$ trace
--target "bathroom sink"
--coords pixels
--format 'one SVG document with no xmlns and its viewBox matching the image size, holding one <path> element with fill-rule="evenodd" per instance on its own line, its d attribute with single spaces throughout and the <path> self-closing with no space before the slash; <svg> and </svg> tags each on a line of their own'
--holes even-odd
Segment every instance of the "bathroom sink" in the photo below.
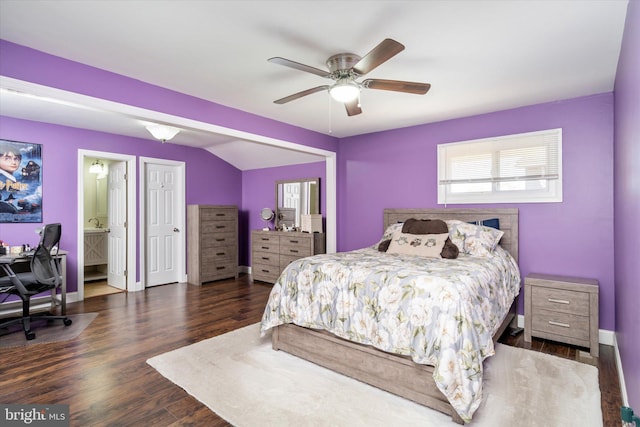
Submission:
<svg viewBox="0 0 640 427">
<path fill-rule="evenodd" d="M 108 231 L 108 229 L 104 228 L 103 228 L 88 227 L 84 229 L 84 233 L 103 233 Z"/>
</svg>

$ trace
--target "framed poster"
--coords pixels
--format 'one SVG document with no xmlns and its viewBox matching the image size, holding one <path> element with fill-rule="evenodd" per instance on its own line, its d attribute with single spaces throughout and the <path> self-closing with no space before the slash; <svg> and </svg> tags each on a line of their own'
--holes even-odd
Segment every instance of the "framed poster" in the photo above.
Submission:
<svg viewBox="0 0 640 427">
<path fill-rule="evenodd" d="M 40 144 L 28 143 L 4 140 L 0 139 L 0 223 L 42 223 L 42 150 Z"/>
</svg>

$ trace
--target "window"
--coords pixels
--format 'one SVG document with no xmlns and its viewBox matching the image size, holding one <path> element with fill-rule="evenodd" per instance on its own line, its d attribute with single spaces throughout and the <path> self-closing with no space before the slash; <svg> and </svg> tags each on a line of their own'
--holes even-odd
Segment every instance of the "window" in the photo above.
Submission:
<svg viewBox="0 0 640 427">
<path fill-rule="evenodd" d="M 511 203 L 534 202 L 562 202 L 562 128 L 541 131 L 438 145 L 438 204 L 457 203 Z"/>
</svg>

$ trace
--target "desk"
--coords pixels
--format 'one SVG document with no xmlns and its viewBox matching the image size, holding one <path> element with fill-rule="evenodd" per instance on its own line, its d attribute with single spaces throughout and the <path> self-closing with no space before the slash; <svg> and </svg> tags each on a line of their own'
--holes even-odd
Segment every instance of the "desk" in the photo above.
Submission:
<svg viewBox="0 0 640 427">
<path fill-rule="evenodd" d="M 51 291 L 51 309 L 54 310 L 56 305 L 60 305 L 62 315 L 66 315 L 66 286 L 67 282 L 66 277 L 66 259 L 67 251 L 60 250 L 55 257 L 60 261 L 62 279 L 60 288 L 62 292 L 58 296 L 55 289 Z M 4 272 L 8 275 L 9 271 L 13 271 L 12 265 L 21 271 L 28 271 L 31 258 L 28 256 L 13 254 L 8 255 L 0 255 L 0 273 Z M 3 303 L 0 308 L 5 305 Z"/>
</svg>

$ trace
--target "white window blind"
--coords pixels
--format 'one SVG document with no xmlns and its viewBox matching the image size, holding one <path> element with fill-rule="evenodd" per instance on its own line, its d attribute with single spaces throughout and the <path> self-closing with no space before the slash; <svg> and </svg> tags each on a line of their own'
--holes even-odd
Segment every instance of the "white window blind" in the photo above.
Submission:
<svg viewBox="0 0 640 427">
<path fill-rule="evenodd" d="M 438 203 L 497 203 L 520 202 L 553 202 L 562 201 L 562 164 L 561 160 L 562 146 L 562 130 L 557 128 L 549 130 L 438 145 Z"/>
</svg>

